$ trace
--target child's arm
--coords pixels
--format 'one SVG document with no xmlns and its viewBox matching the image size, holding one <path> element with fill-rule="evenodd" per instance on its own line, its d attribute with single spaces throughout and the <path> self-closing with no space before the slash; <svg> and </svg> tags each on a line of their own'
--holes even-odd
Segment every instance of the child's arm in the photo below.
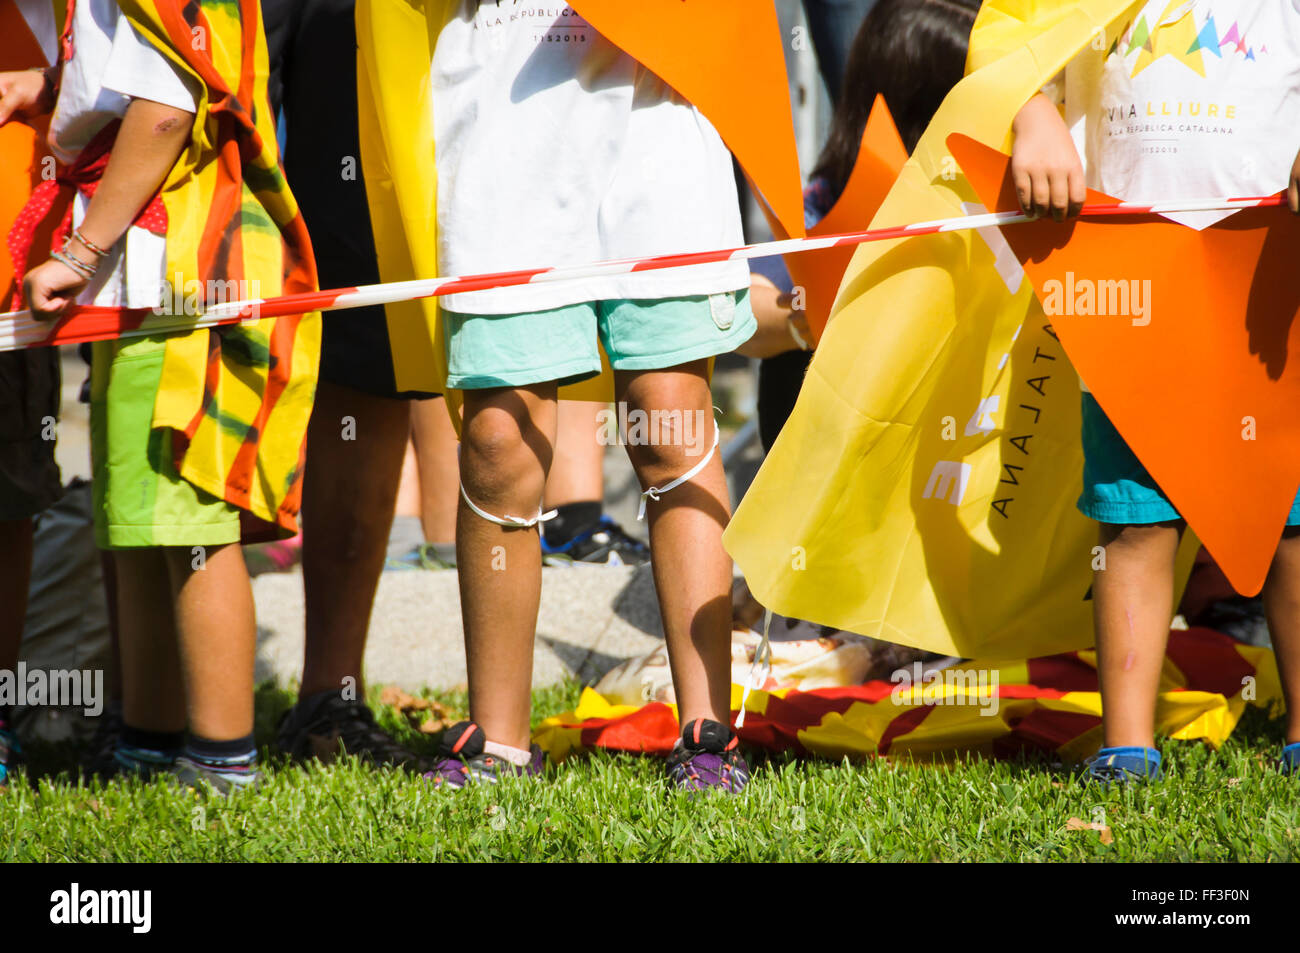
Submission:
<svg viewBox="0 0 1300 953">
<path fill-rule="evenodd" d="M 1040 93 L 1030 99 L 1014 118 L 1012 129 L 1014 137 L 1011 170 L 1018 197 L 1024 211 L 1034 217 L 1049 215 L 1058 221 L 1077 215 L 1087 197 L 1083 167 L 1067 126 L 1052 101 Z"/>
<path fill-rule="evenodd" d="M 134 99 L 127 109 L 99 186 L 91 200 L 79 231 L 90 243 L 107 250 L 120 239 L 142 208 L 165 180 L 191 136 L 193 113 L 143 99 Z M 47 320 L 56 317 L 74 301 L 90 280 L 64 263 L 51 259 L 29 272 L 24 281 L 24 297 L 36 317 Z M 82 262 L 93 267 L 99 262 L 93 250 L 73 239 L 68 252 Z"/>
<path fill-rule="evenodd" d="M 811 336 L 804 311 L 794 309 L 792 296 L 784 293 L 766 276 L 751 273 L 750 301 L 758 326 L 754 335 L 737 349 L 737 353 L 747 357 L 768 358 L 803 347 L 793 334 L 798 333 L 803 342 L 811 341 Z"/>
<path fill-rule="evenodd" d="M 55 103 L 53 69 L 34 69 L 6 72 L 0 72 L 0 126 L 14 119 L 21 120 L 33 119 L 52 113 Z"/>
</svg>

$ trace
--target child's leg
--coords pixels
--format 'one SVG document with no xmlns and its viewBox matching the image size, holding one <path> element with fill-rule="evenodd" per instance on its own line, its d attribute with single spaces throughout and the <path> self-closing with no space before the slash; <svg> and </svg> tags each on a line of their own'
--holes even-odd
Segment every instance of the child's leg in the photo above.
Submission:
<svg viewBox="0 0 1300 953">
<path fill-rule="evenodd" d="M 1287 526 L 1274 557 L 1264 589 L 1264 596 L 1267 619 L 1276 657 L 1286 705 L 1286 744 L 1300 742 L 1300 527 Z"/>
<path fill-rule="evenodd" d="M 1093 596 L 1097 646 L 1097 664 L 1103 707 L 1104 743 L 1106 747 L 1127 746 L 1154 747 L 1154 709 L 1173 609 L 1174 562 L 1182 525 L 1168 522 L 1148 525 L 1124 525 L 1100 524 L 1100 542 L 1105 548 L 1105 568 L 1094 572 Z"/>
<path fill-rule="evenodd" d="M 374 598 L 382 571 L 395 504 L 401 465 L 409 430 L 409 402 L 375 396 L 323 380 L 319 383 L 308 431 L 308 457 L 303 490 L 303 576 L 305 600 L 305 653 L 300 698 L 308 698 L 322 691 L 341 691 L 344 678 L 353 677 L 361 695 L 361 665 Z M 345 416 L 355 419 L 355 432 L 344 439 L 341 422 Z"/>
<path fill-rule="evenodd" d="M 705 468 L 692 479 L 647 504 L 652 562 L 682 725 L 701 717 L 729 725 L 732 562 L 722 547 L 721 536 L 730 516 L 729 498 L 720 454 L 715 453 Z M 689 446 L 681 430 L 670 431 L 661 417 L 657 440 L 637 446 L 629 438 L 628 453 L 643 488 L 664 486 L 696 466 L 713 445 L 714 429 L 711 393 L 707 376 L 707 361 L 700 360 L 663 371 L 616 371 L 617 398 L 627 404 L 628 412 L 658 410 L 681 411 L 683 420 L 691 414 Z"/>
<path fill-rule="evenodd" d="M 462 498 L 457 515 L 457 559 L 467 657 L 470 713 L 489 741 L 519 749 L 528 749 L 533 652 L 541 585 L 541 551 L 537 527 L 506 528 L 477 515 Z M 498 518 L 512 516 L 530 520 L 538 514 L 552 457 L 557 423 L 556 388 L 554 384 L 466 391 L 459 472 L 465 493 L 478 508 Z"/>
<path fill-rule="evenodd" d="M 178 733 L 185 729 L 186 717 L 174 621 L 175 617 L 167 564 L 160 550 L 152 548 L 119 549 L 113 553 L 116 581 L 116 607 L 119 637 L 119 655 L 122 674 L 123 722 L 135 729 L 162 734 Z"/>
<path fill-rule="evenodd" d="M 163 550 L 175 606 L 176 640 L 184 686 L 189 733 L 218 742 L 250 736 L 253 729 L 253 678 L 256 638 L 255 612 L 248 574 L 239 544 L 206 547 L 202 568 L 197 568 L 191 548 L 176 547 Z"/>
</svg>

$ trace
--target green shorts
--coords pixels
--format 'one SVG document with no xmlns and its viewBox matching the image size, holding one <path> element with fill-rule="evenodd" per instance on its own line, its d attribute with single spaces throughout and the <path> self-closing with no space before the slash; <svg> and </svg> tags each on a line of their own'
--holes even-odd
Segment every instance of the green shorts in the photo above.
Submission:
<svg viewBox="0 0 1300 953">
<path fill-rule="evenodd" d="M 750 338 L 757 328 L 747 291 L 663 299 L 594 301 L 543 311 L 494 315 L 475 315 L 443 310 L 449 386 L 460 390 L 520 386 L 555 381 L 565 386 L 600 374 L 602 346 L 614 370 L 659 370 L 730 352 Z"/>
<path fill-rule="evenodd" d="M 240 540 L 240 510 L 181 478 L 173 466 L 171 431 L 152 429 L 153 410 L 162 372 L 166 335 L 94 344 L 90 409 L 93 480 L 93 507 L 96 541 L 101 550 L 165 546 L 218 546 Z"/>
</svg>

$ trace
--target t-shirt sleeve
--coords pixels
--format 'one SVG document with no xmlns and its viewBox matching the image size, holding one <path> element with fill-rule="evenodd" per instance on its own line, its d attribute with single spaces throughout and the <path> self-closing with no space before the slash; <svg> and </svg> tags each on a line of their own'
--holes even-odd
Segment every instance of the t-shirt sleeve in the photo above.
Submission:
<svg viewBox="0 0 1300 953">
<path fill-rule="evenodd" d="M 101 84 L 103 88 L 131 98 L 145 99 L 192 113 L 197 110 L 197 95 L 191 86 L 192 78 L 146 41 L 120 13 L 111 50 Z"/>
</svg>

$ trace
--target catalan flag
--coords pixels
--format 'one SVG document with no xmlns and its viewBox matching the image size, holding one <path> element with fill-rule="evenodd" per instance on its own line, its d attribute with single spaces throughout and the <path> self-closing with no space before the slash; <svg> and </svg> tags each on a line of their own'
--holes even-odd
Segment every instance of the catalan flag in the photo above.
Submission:
<svg viewBox="0 0 1300 953">
<path fill-rule="evenodd" d="M 743 743 L 756 749 L 837 759 L 887 756 L 937 761 L 964 753 L 995 757 L 1042 756 L 1074 763 L 1094 754 L 1102 742 L 1101 704 L 1093 651 L 1083 650 L 1019 661 L 971 660 L 941 670 L 841 687 L 751 692 L 743 725 L 737 731 Z M 1201 740 L 1217 747 L 1228 738 L 1249 704 L 1268 711 L 1281 702 L 1281 688 L 1272 651 L 1242 644 L 1208 628 L 1171 631 L 1156 706 L 1156 732 L 1180 740 Z M 585 689 L 575 710 L 543 720 L 533 738 L 554 760 L 595 749 L 666 756 L 681 734 L 675 706 L 659 702 L 641 706 L 612 704 L 592 689 Z M 739 709 L 742 687 L 732 684 L 732 712 Z"/>
<path fill-rule="evenodd" d="M 120 6 L 139 34 L 194 78 L 200 90 L 191 141 L 164 183 L 161 194 L 168 220 L 166 276 L 176 297 L 208 299 L 216 292 L 257 281 L 257 297 L 316 290 L 316 274 L 306 227 L 282 172 L 266 88 L 269 64 L 257 0 L 120 0 Z M 314 394 L 319 347 L 319 314 L 252 320 L 235 327 L 179 334 L 168 341 L 152 426 L 173 429 L 178 471 L 184 479 L 284 532 L 296 533 L 306 429 Z"/>
</svg>

